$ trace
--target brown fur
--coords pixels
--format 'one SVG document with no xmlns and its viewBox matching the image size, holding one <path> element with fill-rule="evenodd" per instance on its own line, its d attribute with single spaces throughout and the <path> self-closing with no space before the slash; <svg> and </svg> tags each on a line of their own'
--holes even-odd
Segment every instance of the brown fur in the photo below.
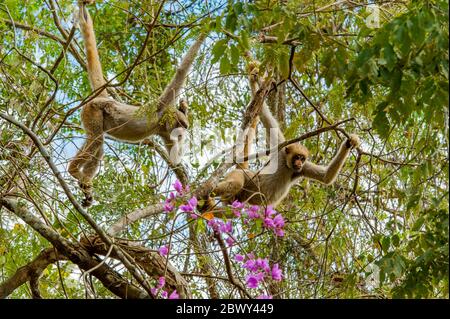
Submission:
<svg viewBox="0 0 450 319">
<path fill-rule="evenodd" d="M 223 181 L 218 184 L 214 190 L 213 193 L 221 197 L 223 201 L 229 204 L 236 200 L 257 205 L 271 205 L 275 207 L 285 198 L 293 184 L 302 177 L 313 179 L 318 181 L 327 185 L 332 184 L 340 171 L 351 149 L 359 145 L 359 140 L 356 135 L 352 135 L 349 140 L 351 147 L 347 148 L 347 140 L 342 143 L 337 153 L 328 166 L 317 165 L 308 161 L 309 151 L 303 146 L 299 144 L 292 144 L 279 151 L 277 157 L 278 162 L 275 173 L 268 173 L 272 168 L 270 165 L 259 172 L 255 172 L 248 170 L 237 169 L 228 174 Z M 304 161 L 294 158 L 297 156 L 304 156 Z"/>
<path fill-rule="evenodd" d="M 289 145 L 284 148 L 277 153 L 272 155 L 269 165 L 257 173 L 247 169 L 248 166 L 243 167 L 246 169 L 236 169 L 226 175 L 223 181 L 219 183 L 213 191 L 213 194 L 220 196 L 223 202 L 230 204 L 235 200 L 257 205 L 268 205 L 277 206 L 287 195 L 291 187 L 299 178 L 303 177 L 312 179 L 328 185 L 333 183 L 341 169 L 352 148 L 357 147 L 360 143 L 358 136 L 352 134 L 348 140 L 342 143 L 337 153 L 327 166 L 317 165 L 308 160 L 309 152 L 306 147 L 297 143 Z M 270 139 L 270 147 L 275 148 L 280 143 L 284 142 L 285 138 L 276 119 L 272 115 L 266 103 L 264 103 L 261 112 L 260 117 L 261 121 L 267 130 L 271 129 L 275 129 L 277 139 Z M 252 64 L 250 71 L 250 86 L 253 95 L 258 88 L 257 64 Z M 210 205 L 211 201 L 207 203 Z"/>
<path fill-rule="evenodd" d="M 82 202 L 83 206 L 90 206 L 93 200 L 92 193 L 92 180 L 96 175 L 103 156 L 103 150 L 104 134 L 107 134 L 119 140 L 128 141 L 139 141 L 152 135 L 159 135 L 163 140 L 169 152 L 173 149 L 177 152 L 175 161 L 179 161 L 179 154 L 181 147 L 178 140 L 171 139 L 170 134 L 174 129 L 178 129 L 182 134 L 188 126 L 187 105 L 185 101 L 180 101 L 180 105 L 177 109 L 174 104 L 180 92 L 186 77 L 203 41 L 207 34 L 201 34 L 197 40 L 189 50 L 183 59 L 174 76 L 161 95 L 156 106 L 157 116 L 149 117 L 138 113 L 139 108 L 135 106 L 121 103 L 109 97 L 104 87 L 106 83 L 103 74 L 96 43 L 92 20 L 85 6 L 86 3 L 93 3 L 93 0 L 79 1 L 79 22 L 86 48 L 88 74 L 92 90 L 101 90 L 98 96 L 82 107 L 81 119 L 86 132 L 86 141 L 69 165 L 68 170 L 71 175 L 78 180 L 81 188 L 85 194 L 85 200 Z"/>
</svg>

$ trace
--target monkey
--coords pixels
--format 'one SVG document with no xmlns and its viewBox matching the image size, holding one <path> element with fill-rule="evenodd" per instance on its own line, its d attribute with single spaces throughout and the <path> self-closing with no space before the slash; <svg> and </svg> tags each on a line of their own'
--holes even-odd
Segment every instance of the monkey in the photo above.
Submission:
<svg viewBox="0 0 450 319">
<path fill-rule="evenodd" d="M 302 177 L 316 180 L 326 185 L 331 185 L 335 180 L 351 150 L 359 145 L 359 137 L 352 133 L 347 140 L 342 143 L 337 153 L 327 166 L 318 165 L 313 163 L 308 160 L 310 154 L 306 147 L 298 143 L 291 144 L 280 150 L 276 156 L 276 168 L 271 165 L 275 157 L 271 157 L 271 162 L 259 172 L 255 172 L 247 169 L 238 169 L 234 170 L 227 175 L 224 180 L 217 185 L 213 191 L 213 194 L 220 196 L 225 203 L 231 204 L 233 200 L 237 200 L 241 202 L 247 202 L 253 205 L 271 205 L 275 207 L 286 197 L 292 185 L 296 183 Z"/>
<path fill-rule="evenodd" d="M 298 143 L 288 145 L 270 156 L 268 165 L 258 172 L 253 171 L 248 169 L 248 165 L 235 169 L 225 176 L 224 180 L 218 183 L 212 193 L 220 197 L 224 203 L 229 204 L 236 200 L 254 205 L 270 205 L 275 208 L 287 195 L 291 187 L 301 178 L 316 180 L 326 185 L 332 185 L 343 166 L 351 150 L 361 145 L 358 135 L 350 134 L 348 139 L 341 144 L 336 154 L 327 166 L 315 164 L 309 161 L 310 153 L 306 147 Z M 260 118 L 265 128 L 269 128 L 277 136 L 269 138 L 271 150 L 286 139 L 279 126 L 278 122 L 271 113 L 266 103 L 263 104 L 260 114 Z M 250 75 L 250 85 L 253 96 L 258 86 L 257 77 Z"/>
<path fill-rule="evenodd" d="M 79 0 L 79 24 L 84 42 L 87 59 L 87 68 L 89 80 L 92 90 L 98 93 L 94 98 L 82 107 L 81 120 L 86 133 L 86 141 L 69 164 L 68 171 L 78 182 L 81 189 L 85 196 L 82 205 L 87 208 L 93 204 L 92 181 L 98 172 L 100 163 L 103 157 L 103 152 L 104 135 L 106 134 L 118 140 L 133 142 L 140 141 L 152 135 L 157 135 L 161 137 L 169 153 L 174 164 L 179 164 L 185 132 L 189 125 L 187 111 L 188 107 L 185 100 L 181 100 L 177 109 L 174 105 L 189 71 L 207 34 L 202 32 L 183 58 L 175 74 L 158 99 L 156 107 L 157 114 L 151 118 L 139 112 L 139 107 L 118 102 L 109 96 L 105 88 L 106 84 L 103 74 L 96 42 L 92 19 L 85 4 L 92 4 L 95 0 Z"/>
</svg>

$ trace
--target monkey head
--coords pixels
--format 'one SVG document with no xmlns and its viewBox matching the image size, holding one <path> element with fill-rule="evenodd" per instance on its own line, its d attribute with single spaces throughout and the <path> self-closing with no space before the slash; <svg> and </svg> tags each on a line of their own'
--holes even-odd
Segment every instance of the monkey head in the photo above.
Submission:
<svg viewBox="0 0 450 319">
<path fill-rule="evenodd" d="M 298 143 L 297 143 L 286 146 L 284 149 L 287 167 L 293 170 L 294 172 L 299 173 L 302 171 L 303 166 L 305 162 L 308 158 L 309 157 L 309 153 L 308 149 L 304 146 Z"/>
</svg>

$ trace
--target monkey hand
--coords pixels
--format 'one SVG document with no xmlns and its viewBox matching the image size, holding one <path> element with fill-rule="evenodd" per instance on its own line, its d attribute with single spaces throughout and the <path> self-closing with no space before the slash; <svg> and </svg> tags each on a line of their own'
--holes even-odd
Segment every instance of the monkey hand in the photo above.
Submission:
<svg viewBox="0 0 450 319">
<path fill-rule="evenodd" d="M 352 149 L 358 147 L 360 144 L 360 140 L 358 136 L 359 135 L 354 134 L 350 134 L 349 137 L 346 142 L 346 147 L 350 149 Z"/>
</svg>

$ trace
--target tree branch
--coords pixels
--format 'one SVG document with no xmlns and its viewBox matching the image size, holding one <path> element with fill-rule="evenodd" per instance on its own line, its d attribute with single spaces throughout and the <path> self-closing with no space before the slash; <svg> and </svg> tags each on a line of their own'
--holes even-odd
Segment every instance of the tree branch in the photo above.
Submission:
<svg viewBox="0 0 450 319">
<path fill-rule="evenodd" d="M 0 284 L 0 299 L 3 299 L 7 297 L 16 289 L 28 281 L 30 281 L 34 278 L 38 277 L 49 265 L 59 260 L 63 260 L 68 259 L 63 255 L 57 254 L 54 248 L 47 248 L 40 253 L 35 259 L 26 265 L 21 267 L 7 280 Z"/>
<path fill-rule="evenodd" d="M 96 260 L 91 257 L 86 249 L 78 243 L 74 243 L 70 242 L 42 222 L 24 207 L 20 206 L 17 202 L 6 198 L 0 198 L 0 204 L 5 207 L 16 215 L 52 244 L 60 253 L 64 255 L 71 261 L 76 264 L 82 269 L 86 271 L 91 271 L 94 276 L 99 279 L 106 288 L 119 297 L 135 299 L 150 298 L 151 295 L 132 285 L 123 279 L 120 274 L 116 272 L 104 263 L 101 264 Z"/>
</svg>

